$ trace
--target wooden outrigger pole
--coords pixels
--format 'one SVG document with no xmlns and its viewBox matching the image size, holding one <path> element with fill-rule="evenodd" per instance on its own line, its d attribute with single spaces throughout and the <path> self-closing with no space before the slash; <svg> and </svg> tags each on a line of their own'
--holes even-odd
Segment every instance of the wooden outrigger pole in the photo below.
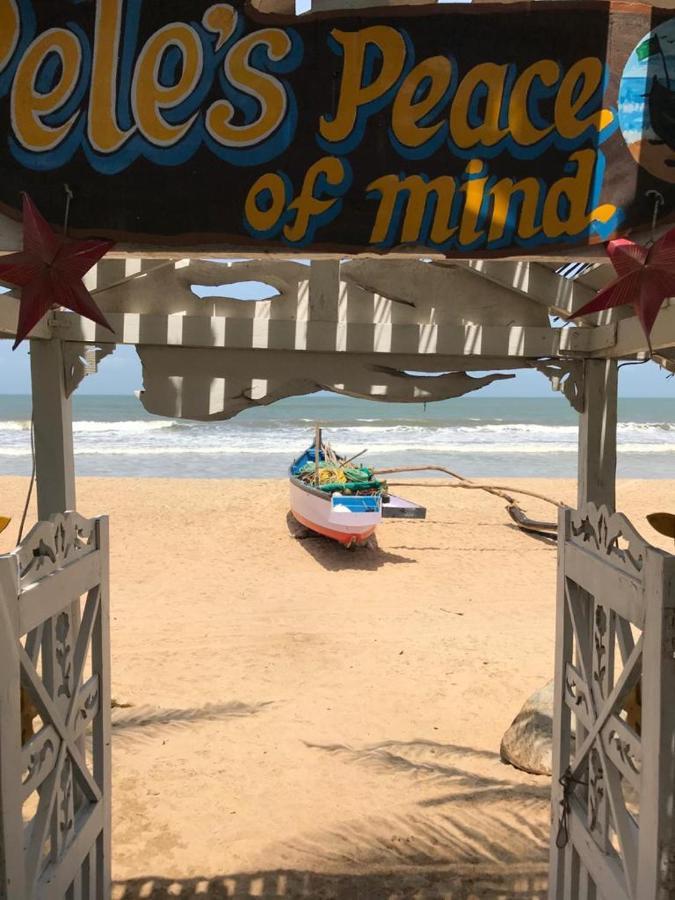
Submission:
<svg viewBox="0 0 675 900">
<path fill-rule="evenodd" d="M 315 480 L 318 486 L 320 479 L 319 465 L 320 461 L 320 452 L 322 441 L 322 432 L 321 427 L 317 424 L 315 434 Z"/>
</svg>

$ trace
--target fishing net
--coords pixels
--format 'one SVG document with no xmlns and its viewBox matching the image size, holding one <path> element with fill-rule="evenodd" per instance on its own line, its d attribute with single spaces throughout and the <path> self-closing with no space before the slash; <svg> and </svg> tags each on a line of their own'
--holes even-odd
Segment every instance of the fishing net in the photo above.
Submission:
<svg viewBox="0 0 675 900">
<path fill-rule="evenodd" d="M 304 482 L 318 487 L 322 490 L 331 493 L 339 491 L 346 494 L 368 494 L 379 493 L 386 489 L 386 482 L 373 478 L 373 472 L 370 468 L 363 466 L 344 466 L 325 459 L 319 462 L 318 481 L 317 485 L 316 466 L 314 462 L 308 462 L 299 473 L 299 477 Z"/>
</svg>

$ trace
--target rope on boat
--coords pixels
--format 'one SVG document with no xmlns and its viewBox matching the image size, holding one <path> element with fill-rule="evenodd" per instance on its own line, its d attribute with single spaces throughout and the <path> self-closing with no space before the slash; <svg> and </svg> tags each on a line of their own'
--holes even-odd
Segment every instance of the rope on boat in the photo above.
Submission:
<svg viewBox="0 0 675 900">
<path fill-rule="evenodd" d="M 398 467 L 374 470 L 373 475 L 385 475 L 412 472 L 437 471 L 445 474 L 456 480 L 456 483 L 439 485 L 425 484 L 425 487 L 438 486 L 471 490 L 481 490 L 503 499 L 507 502 L 507 511 L 518 528 L 528 532 L 553 537 L 557 531 L 557 524 L 552 522 L 541 522 L 532 520 L 528 518 L 515 498 L 511 494 L 518 494 L 531 497 L 561 508 L 564 504 L 545 495 L 523 488 L 514 488 L 506 486 L 477 483 L 445 467 L 433 465 L 410 467 Z"/>
</svg>

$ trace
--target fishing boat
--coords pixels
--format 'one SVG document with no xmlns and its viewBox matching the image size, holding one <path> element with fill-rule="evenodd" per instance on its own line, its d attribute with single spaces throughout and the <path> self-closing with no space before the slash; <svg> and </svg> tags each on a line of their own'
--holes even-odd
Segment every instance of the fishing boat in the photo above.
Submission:
<svg viewBox="0 0 675 900">
<path fill-rule="evenodd" d="M 383 518 L 425 518 L 425 508 L 405 499 L 390 495 L 386 482 L 376 477 L 373 470 L 335 453 L 329 446 L 323 443 L 320 430 L 318 430 L 315 443 L 294 460 L 289 469 L 291 513 L 299 523 L 314 532 L 334 540 L 347 547 L 363 546 L 374 533 Z"/>
</svg>

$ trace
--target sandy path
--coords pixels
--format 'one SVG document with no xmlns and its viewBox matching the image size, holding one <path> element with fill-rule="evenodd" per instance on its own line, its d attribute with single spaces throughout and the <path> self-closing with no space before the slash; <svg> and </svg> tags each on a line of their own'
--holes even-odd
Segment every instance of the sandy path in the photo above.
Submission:
<svg viewBox="0 0 675 900">
<path fill-rule="evenodd" d="M 405 493 L 430 509 L 426 522 L 387 522 L 379 530 L 379 548 L 350 553 L 321 539 L 296 540 L 287 522 L 284 482 L 82 479 L 79 485 L 79 511 L 111 515 L 113 695 L 132 707 L 114 711 L 114 873 L 117 897 L 291 897 L 393 900 L 403 897 L 544 897 L 549 780 L 521 774 L 498 761 L 499 739 L 527 696 L 552 676 L 556 551 L 510 525 L 500 500 L 480 493 L 416 485 Z M 667 547 L 644 522 L 644 513 L 673 507 L 674 483 L 626 481 L 620 484 L 620 504 L 647 538 Z M 26 480 L 0 479 L 0 512 L 18 516 Z M 531 486 L 572 502 L 573 483 L 536 481 Z M 545 508 L 533 501 L 527 512 L 548 519 Z M 12 525 L 0 548 L 5 551 L 15 535 Z"/>
</svg>

